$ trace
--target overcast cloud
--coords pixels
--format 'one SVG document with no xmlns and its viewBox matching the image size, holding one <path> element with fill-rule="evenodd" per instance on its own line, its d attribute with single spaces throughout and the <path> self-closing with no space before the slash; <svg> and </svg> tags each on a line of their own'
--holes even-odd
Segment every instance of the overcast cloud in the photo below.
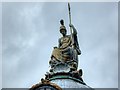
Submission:
<svg viewBox="0 0 120 90">
<path fill-rule="evenodd" d="M 2 4 L 2 45 L 3 43 L 2 52 L 3 56 L 2 63 L 2 88 L 17 88 L 30 87 L 34 84 L 38 83 L 40 80 L 49 69 L 49 64 L 48 64 L 53 47 L 58 45 L 58 38 L 61 37 L 59 30 L 60 25 L 59 23 L 60 19 L 64 19 L 66 27 L 69 31 L 68 22 L 68 16 L 67 3 L 29 3 L 6 3 L 8 2 Z M 118 8 L 117 3 L 110 2 L 112 3 L 94 3 L 92 2 L 88 3 L 84 3 L 80 2 L 78 3 L 71 3 L 72 21 L 73 25 L 77 28 L 78 34 L 79 43 L 82 53 L 79 57 L 79 68 L 82 68 L 84 73 L 83 78 L 86 84 L 94 88 L 118 88 Z M 70 33 L 68 30 L 68 34 Z"/>
</svg>

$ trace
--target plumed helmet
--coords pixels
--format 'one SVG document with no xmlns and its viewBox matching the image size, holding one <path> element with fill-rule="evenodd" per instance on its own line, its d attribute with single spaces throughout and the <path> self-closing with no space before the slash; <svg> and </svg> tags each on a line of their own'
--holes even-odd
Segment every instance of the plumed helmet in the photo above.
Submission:
<svg viewBox="0 0 120 90">
<path fill-rule="evenodd" d="M 61 25 L 60 28 L 61 31 L 63 29 L 66 30 L 66 27 L 63 25 Z"/>
<path fill-rule="evenodd" d="M 60 25 L 61 23 L 60 30 L 61 33 L 61 30 L 65 30 L 66 32 L 66 27 L 64 25 L 64 20 L 62 20 L 64 19 L 60 20 Z"/>
</svg>

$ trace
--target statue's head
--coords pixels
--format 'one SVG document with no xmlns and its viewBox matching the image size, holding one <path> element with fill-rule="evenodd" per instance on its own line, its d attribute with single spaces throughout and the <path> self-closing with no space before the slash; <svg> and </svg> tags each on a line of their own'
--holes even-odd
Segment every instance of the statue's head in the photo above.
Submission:
<svg viewBox="0 0 120 90">
<path fill-rule="evenodd" d="M 61 25 L 63 26 L 60 26 L 60 32 L 63 36 L 66 35 L 67 31 L 65 26 Z"/>
<path fill-rule="evenodd" d="M 64 21 L 62 20 L 60 21 L 61 25 L 60 28 L 60 32 L 64 37 L 66 35 L 67 31 L 65 26 L 64 25 Z"/>
</svg>

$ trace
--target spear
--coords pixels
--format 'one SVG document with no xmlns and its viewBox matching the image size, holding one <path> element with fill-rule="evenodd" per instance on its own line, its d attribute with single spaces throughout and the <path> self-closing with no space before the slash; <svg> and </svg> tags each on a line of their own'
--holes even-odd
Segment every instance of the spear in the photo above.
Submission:
<svg viewBox="0 0 120 90">
<path fill-rule="evenodd" d="M 71 14 L 70 7 L 70 3 L 68 1 L 68 5 L 69 17 L 69 22 L 71 26 Z M 72 32 L 72 27 L 70 27 L 71 38 L 72 42 L 72 47 L 74 43 L 73 41 Z"/>
</svg>

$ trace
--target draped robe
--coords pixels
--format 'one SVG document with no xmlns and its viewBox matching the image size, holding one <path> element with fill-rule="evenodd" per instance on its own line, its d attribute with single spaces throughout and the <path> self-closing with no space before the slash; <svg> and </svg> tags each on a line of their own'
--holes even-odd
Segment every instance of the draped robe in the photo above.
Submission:
<svg viewBox="0 0 120 90">
<path fill-rule="evenodd" d="M 82 54 L 81 53 L 81 51 L 80 51 L 78 42 L 77 38 L 77 34 L 72 34 L 72 38 L 71 40 L 71 35 L 67 35 L 63 37 L 62 36 L 59 40 L 59 46 L 54 48 L 53 52 L 52 53 L 52 57 L 51 55 L 52 59 L 54 57 L 55 60 L 62 61 L 66 62 L 67 61 L 73 60 L 77 62 L 78 64 L 78 55 Z"/>
</svg>

